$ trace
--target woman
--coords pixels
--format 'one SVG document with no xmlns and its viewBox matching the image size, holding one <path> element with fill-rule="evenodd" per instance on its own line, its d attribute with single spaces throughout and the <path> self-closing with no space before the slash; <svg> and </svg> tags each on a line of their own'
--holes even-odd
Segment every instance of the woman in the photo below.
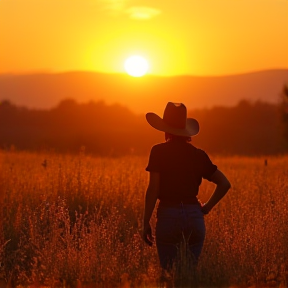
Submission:
<svg viewBox="0 0 288 288">
<path fill-rule="evenodd" d="M 159 204 L 157 212 L 156 237 L 156 244 L 161 267 L 167 271 L 171 270 L 176 261 L 180 246 L 183 241 L 187 244 L 196 265 L 204 243 L 205 231 L 204 214 L 208 214 L 211 210 L 227 192 L 230 188 L 230 184 L 226 177 L 211 161 L 206 153 L 190 144 L 191 136 L 195 136 L 199 131 L 199 125 L 196 119 L 191 118 L 187 118 L 187 111 L 184 104 L 178 104 L 169 102 L 166 107 L 164 112 L 163 119 L 154 113 L 147 113 L 146 118 L 149 124 L 154 128 L 165 133 L 166 142 L 152 146 L 148 165 L 146 170 L 150 172 L 149 184 L 146 192 L 145 203 L 143 233 L 143 239 L 150 247 L 154 241 L 151 230 L 150 221 L 157 199 L 159 199 Z M 216 189 L 206 204 L 200 204 L 197 198 L 199 187 L 202 181 L 202 177 L 216 184 Z"/>
</svg>

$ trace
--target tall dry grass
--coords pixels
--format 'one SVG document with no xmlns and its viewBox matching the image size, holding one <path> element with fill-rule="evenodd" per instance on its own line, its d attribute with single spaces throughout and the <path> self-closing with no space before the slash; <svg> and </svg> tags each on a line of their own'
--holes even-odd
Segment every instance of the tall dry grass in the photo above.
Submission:
<svg viewBox="0 0 288 288">
<path fill-rule="evenodd" d="M 76 156 L 18 152 L 0 152 L 0 191 L 1 195 L 0 224 L 0 279 L 7 280 L 10 286 L 23 285 L 45 285 L 53 287 L 78 287 L 88 285 L 92 287 L 155 287 L 160 285 L 159 280 L 160 271 L 155 246 L 151 248 L 145 246 L 141 239 L 140 234 L 144 195 L 147 183 L 147 174 L 144 169 L 147 163 L 147 157 L 95 158 L 83 154 Z M 222 201 L 206 218 L 207 234 L 204 247 L 197 270 L 197 278 L 200 286 L 242 286 L 265 285 L 287 287 L 288 227 L 287 223 L 288 187 L 288 157 L 268 157 L 268 165 L 264 166 L 264 158 L 241 158 L 237 157 L 223 158 L 211 157 L 214 161 L 228 177 L 232 184 L 232 188 Z M 184 261 L 181 270 L 175 277 L 182 278 L 177 282 L 192 286 L 191 275 L 191 267 Z M 199 197 L 204 202 L 213 191 L 214 185 L 203 180 Z"/>
</svg>

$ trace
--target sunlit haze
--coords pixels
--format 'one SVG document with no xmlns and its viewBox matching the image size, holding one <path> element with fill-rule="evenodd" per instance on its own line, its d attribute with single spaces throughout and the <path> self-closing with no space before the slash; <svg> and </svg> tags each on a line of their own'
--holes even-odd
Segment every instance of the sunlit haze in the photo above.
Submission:
<svg viewBox="0 0 288 288">
<path fill-rule="evenodd" d="M 109 73 L 125 73 L 123 62 L 131 55 L 140 55 L 149 60 L 151 67 L 148 74 L 161 75 L 217 75 L 241 73 L 269 69 L 288 68 L 288 22 L 287 18 L 288 0 L 231 0 L 177 1 L 95 0 L 0 0 L 0 73 L 26 73 L 43 71 L 56 72 L 78 70 L 85 70 Z"/>
</svg>

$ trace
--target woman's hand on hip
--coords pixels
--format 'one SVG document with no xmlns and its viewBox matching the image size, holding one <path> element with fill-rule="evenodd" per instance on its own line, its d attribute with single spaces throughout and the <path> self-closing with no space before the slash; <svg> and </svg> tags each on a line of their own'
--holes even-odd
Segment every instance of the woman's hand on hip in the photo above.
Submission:
<svg viewBox="0 0 288 288">
<path fill-rule="evenodd" d="M 142 235 L 142 238 L 145 242 L 146 243 L 150 246 L 152 246 L 154 241 L 154 238 L 152 234 L 152 230 L 150 224 L 144 224 Z"/>
</svg>

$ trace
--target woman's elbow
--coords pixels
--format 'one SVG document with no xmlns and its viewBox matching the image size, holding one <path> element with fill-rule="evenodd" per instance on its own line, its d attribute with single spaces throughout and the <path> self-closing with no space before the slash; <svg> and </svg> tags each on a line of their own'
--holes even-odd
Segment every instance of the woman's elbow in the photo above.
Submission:
<svg viewBox="0 0 288 288">
<path fill-rule="evenodd" d="M 213 174 L 211 179 L 215 184 L 223 189 L 228 191 L 231 187 L 230 181 L 226 178 L 226 177 L 220 170 L 216 170 L 214 174 Z"/>
<path fill-rule="evenodd" d="M 231 184 L 229 180 L 228 179 L 224 179 L 226 180 L 224 181 L 220 184 L 222 188 L 226 190 L 227 191 L 231 188 Z"/>
<path fill-rule="evenodd" d="M 230 182 L 227 178 L 227 183 L 226 183 L 228 191 L 231 187 L 232 187 Z"/>
</svg>

